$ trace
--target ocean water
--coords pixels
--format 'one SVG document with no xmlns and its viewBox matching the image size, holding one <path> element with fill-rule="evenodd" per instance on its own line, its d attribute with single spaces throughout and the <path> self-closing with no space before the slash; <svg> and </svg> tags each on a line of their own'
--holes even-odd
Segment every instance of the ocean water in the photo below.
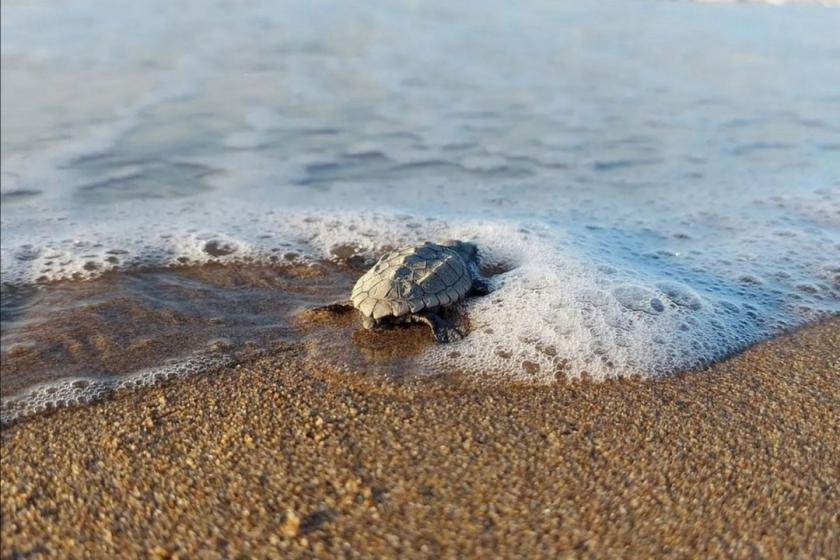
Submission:
<svg viewBox="0 0 840 560">
<path fill-rule="evenodd" d="M 840 313 L 840 10 L 825 3 L 563 2 L 120 2 L 74 0 L 2 3 L 2 158 L 3 406 L 7 418 L 52 403 L 90 399 L 119 387 L 230 363 L 247 344 L 264 348 L 303 337 L 292 325 L 302 310 L 348 294 L 354 278 L 387 248 L 451 237 L 475 241 L 495 291 L 463 304 L 471 334 L 457 344 L 425 346 L 400 359 L 416 372 L 455 370 L 543 383 L 561 377 L 661 376 L 710 364 L 769 336 Z M 365 347 L 348 338 L 341 354 L 361 367 L 390 360 L 352 361 Z M 149 339 L 156 342 L 132 359 L 116 359 Z M 330 339 L 314 337 L 312 343 L 329 355 Z M 188 333 L 176 349 L 161 342 Z"/>
</svg>

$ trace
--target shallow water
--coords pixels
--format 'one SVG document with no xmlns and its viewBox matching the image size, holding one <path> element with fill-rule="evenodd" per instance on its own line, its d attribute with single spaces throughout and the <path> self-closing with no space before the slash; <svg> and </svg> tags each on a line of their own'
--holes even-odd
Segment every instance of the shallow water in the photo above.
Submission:
<svg viewBox="0 0 840 560">
<path fill-rule="evenodd" d="M 248 271 L 327 270 L 330 260 L 354 263 L 321 276 L 333 288 L 348 285 L 359 268 L 389 247 L 443 238 L 474 239 L 486 267 L 497 267 L 492 296 L 468 301 L 463 311 L 472 328 L 466 340 L 447 347 L 421 346 L 410 360 L 417 371 L 454 368 L 538 381 L 552 380 L 560 369 L 568 376 L 661 375 L 706 364 L 779 332 L 840 312 L 840 38 L 840 10 L 816 5 L 609 2 L 575 3 L 372 3 L 342 6 L 314 2 L 233 4 L 79 1 L 2 4 L 2 243 L 4 396 L 65 377 L 122 375 L 190 361 L 201 346 L 226 338 L 239 352 L 252 337 L 255 347 L 296 335 L 258 310 L 267 301 L 298 310 L 342 290 L 330 288 L 307 300 L 283 282 L 239 292 L 223 285 L 183 317 L 173 287 L 192 274 L 161 271 L 161 267 L 248 264 Z M 78 354 L 53 348 L 54 328 L 90 349 Z M 168 343 L 114 359 L 148 332 Z M 138 321 L 124 338 L 108 334 L 122 320 Z M 176 354 L 172 333 L 187 337 L 185 356 Z M 44 363 L 27 366 L 20 344 Z M 61 316 L 76 305 L 74 319 L 61 328 Z M 35 334 L 47 319 L 49 337 Z"/>
</svg>

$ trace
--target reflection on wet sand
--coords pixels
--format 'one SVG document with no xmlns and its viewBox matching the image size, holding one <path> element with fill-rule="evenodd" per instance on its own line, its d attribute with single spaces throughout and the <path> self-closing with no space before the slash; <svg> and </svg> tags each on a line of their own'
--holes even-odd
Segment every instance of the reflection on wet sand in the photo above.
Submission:
<svg viewBox="0 0 840 560">
<path fill-rule="evenodd" d="M 357 312 L 329 313 L 313 308 L 346 296 L 360 271 L 350 266 L 324 263 L 312 266 L 213 265 L 107 274 L 90 282 L 64 281 L 32 288 L 3 287 L 2 357 L 3 373 L 0 379 L 6 416 L 30 413 L 25 402 L 33 387 L 39 388 L 38 401 L 50 400 L 48 386 L 72 380 L 72 388 L 88 391 L 75 397 L 61 393 L 65 402 L 49 404 L 46 408 L 88 401 L 111 394 L 114 389 L 149 384 L 131 377 L 149 376 L 149 370 L 155 371 L 151 382 L 244 362 L 261 355 L 293 350 L 301 353 L 310 367 L 349 372 L 371 379 L 391 379 L 442 372 L 421 371 L 415 360 L 434 343 L 425 324 L 406 325 L 375 331 L 363 330 Z"/>
</svg>

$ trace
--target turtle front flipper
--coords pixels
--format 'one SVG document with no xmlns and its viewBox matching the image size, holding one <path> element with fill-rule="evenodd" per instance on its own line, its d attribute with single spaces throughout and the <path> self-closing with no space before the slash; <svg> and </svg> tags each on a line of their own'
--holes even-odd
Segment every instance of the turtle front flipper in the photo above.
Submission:
<svg viewBox="0 0 840 560">
<path fill-rule="evenodd" d="M 327 305 L 315 307 L 310 310 L 317 311 L 339 314 L 344 314 L 352 312 L 355 309 L 350 300 L 342 300 Z"/>
<path fill-rule="evenodd" d="M 454 342 L 462 339 L 466 336 L 466 332 L 453 321 L 444 317 L 433 311 L 429 310 L 425 310 L 411 316 L 415 321 L 427 324 L 432 330 L 435 340 L 440 343 Z"/>
</svg>

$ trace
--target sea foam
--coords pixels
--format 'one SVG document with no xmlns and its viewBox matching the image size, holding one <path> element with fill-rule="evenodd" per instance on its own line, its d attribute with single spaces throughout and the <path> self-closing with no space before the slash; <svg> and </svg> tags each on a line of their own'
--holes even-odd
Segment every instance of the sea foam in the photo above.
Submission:
<svg viewBox="0 0 840 560">
<path fill-rule="evenodd" d="M 638 231 L 592 224 L 575 231 L 563 222 L 488 217 L 405 214 L 395 211 L 286 210 L 267 213 L 231 200 L 187 223 L 173 210 L 163 211 L 157 221 L 144 217 L 99 224 L 69 242 L 52 243 L 27 234 L 27 244 L 8 259 L 4 277 L 30 282 L 65 277 L 88 278 L 114 268 L 169 266 L 215 262 L 298 262 L 347 257 L 348 252 L 371 261 L 387 248 L 446 238 L 470 239 L 478 244 L 484 269 L 499 272 L 492 277 L 493 294 L 467 301 L 465 308 L 472 334 L 462 342 L 430 350 L 423 363 L 428 367 L 448 366 L 537 380 L 549 380 L 560 374 L 573 378 L 585 373 L 594 378 L 630 374 L 655 375 L 705 365 L 762 338 L 838 311 L 837 244 L 829 238 L 804 238 L 788 229 L 771 232 L 740 231 L 740 246 L 750 247 L 749 253 L 683 238 L 699 228 L 661 232 L 642 227 Z"/>
<path fill-rule="evenodd" d="M 206 372 L 231 365 L 232 361 L 224 357 L 209 356 L 183 358 L 176 363 L 138 370 L 125 375 L 110 378 L 92 377 L 65 377 L 55 381 L 45 382 L 30 387 L 12 396 L 4 396 L 0 405 L 0 425 L 7 425 L 32 415 L 62 408 L 78 406 L 94 403 L 121 391 L 151 386 L 165 381 L 189 376 L 201 372 Z"/>
</svg>

